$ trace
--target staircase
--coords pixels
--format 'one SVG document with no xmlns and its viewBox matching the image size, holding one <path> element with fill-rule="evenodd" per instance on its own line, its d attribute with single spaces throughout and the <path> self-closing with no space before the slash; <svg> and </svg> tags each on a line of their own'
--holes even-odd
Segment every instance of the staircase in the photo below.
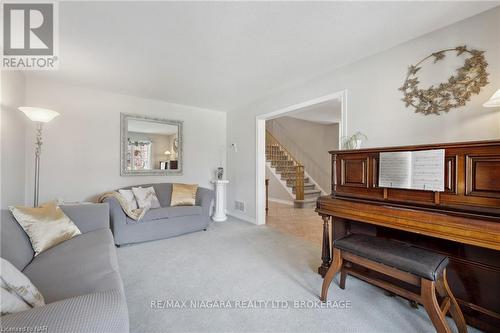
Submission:
<svg viewBox="0 0 500 333">
<path fill-rule="evenodd" d="M 295 208 L 306 208 L 315 207 L 317 198 L 321 195 L 321 190 L 317 189 L 315 184 L 307 176 L 306 178 L 303 165 L 292 156 L 288 151 L 279 141 L 274 138 L 270 132 L 266 131 L 266 160 L 272 168 L 275 168 L 277 174 L 286 185 L 291 192 L 295 195 L 294 204 Z"/>
</svg>

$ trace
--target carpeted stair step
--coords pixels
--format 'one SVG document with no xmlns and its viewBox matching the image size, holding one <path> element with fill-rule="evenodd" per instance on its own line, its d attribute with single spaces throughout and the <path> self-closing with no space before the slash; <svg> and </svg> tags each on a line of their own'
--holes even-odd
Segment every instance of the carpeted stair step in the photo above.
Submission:
<svg viewBox="0 0 500 333">
<path fill-rule="evenodd" d="M 286 181 L 287 186 L 291 188 L 293 188 L 295 185 L 295 179 L 281 179 L 285 181 Z M 304 184 L 309 183 L 309 179 L 305 177 Z"/>
<path fill-rule="evenodd" d="M 295 200 L 294 201 L 294 207 L 297 208 L 312 208 L 316 207 L 316 202 L 317 198 L 313 199 Z"/>
<path fill-rule="evenodd" d="M 297 172 L 295 168 L 287 168 L 285 169 L 281 168 L 277 168 L 275 172 L 283 177 L 289 177 L 295 176 Z"/>
<path fill-rule="evenodd" d="M 269 144 L 271 145 L 266 145 L 266 161 L 276 170 L 276 174 L 280 176 L 280 179 L 286 182 L 286 186 L 292 189 L 292 191 L 295 195 L 295 186 L 297 175 L 296 164 L 279 145 Z M 295 207 L 301 208 L 308 207 L 315 207 L 317 198 L 321 195 L 321 191 L 316 188 L 315 184 L 309 182 L 309 177 L 304 177 L 304 200 L 295 200 Z"/>
<path fill-rule="evenodd" d="M 296 169 L 296 165 L 291 161 L 280 161 L 274 160 L 276 161 L 271 161 L 272 164 L 274 162 L 276 165 L 277 170 L 282 171 L 286 170 L 291 171 L 293 170 L 294 172 Z"/>
<path fill-rule="evenodd" d="M 297 174 L 295 173 L 287 173 L 289 174 L 284 173 L 286 174 L 281 174 L 282 178 L 284 177 L 291 180 L 297 178 Z M 304 182 L 308 182 L 308 177 L 304 177 Z"/>
<path fill-rule="evenodd" d="M 307 199 L 313 199 L 318 197 L 321 196 L 321 190 L 315 189 L 304 189 L 304 198 Z M 293 188 L 292 192 L 295 194 L 295 188 Z"/>
<path fill-rule="evenodd" d="M 286 162 L 293 163 L 287 156 L 283 155 L 284 156 L 266 156 L 266 160 L 269 162 Z"/>
<path fill-rule="evenodd" d="M 304 191 L 309 190 L 315 190 L 315 185 L 312 183 L 305 183 L 304 186 Z M 294 185 L 289 187 L 293 188 L 292 189 L 292 192 L 295 193 L 295 186 Z"/>
</svg>

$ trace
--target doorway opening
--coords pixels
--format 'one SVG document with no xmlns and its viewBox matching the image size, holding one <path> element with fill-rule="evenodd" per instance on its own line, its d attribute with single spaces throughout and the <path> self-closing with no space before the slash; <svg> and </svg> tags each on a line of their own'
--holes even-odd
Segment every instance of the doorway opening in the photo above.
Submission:
<svg viewBox="0 0 500 333">
<path fill-rule="evenodd" d="M 316 199 L 321 195 L 325 195 L 331 192 L 331 171 L 329 151 L 339 149 L 347 127 L 347 90 L 339 92 L 277 110 L 257 117 L 256 149 L 257 171 L 256 179 L 257 225 L 267 224 L 282 231 L 313 240 L 321 237 L 321 224 L 317 222 L 318 215 L 314 212 Z M 309 222 L 318 228 L 318 236 L 313 231 L 304 233 Z"/>
</svg>

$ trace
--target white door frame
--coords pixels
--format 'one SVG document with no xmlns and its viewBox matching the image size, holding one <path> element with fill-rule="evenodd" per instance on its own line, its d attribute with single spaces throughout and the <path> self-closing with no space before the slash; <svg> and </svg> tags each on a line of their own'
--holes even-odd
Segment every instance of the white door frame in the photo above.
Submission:
<svg viewBox="0 0 500 333">
<path fill-rule="evenodd" d="M 347 129 L 347 90 L 343 90 L 338 92 L 303 102 L 264 114 L 256 116 L 256 224 L 261 225 L 265 224 L 265 165 L 266 161 L 265 154 L 265 122 L 270 119 L 275 118 L 284 114 L 317 104 L 323 103 L 332 100 L 339 99 L 341 102 L 341 120 L 339 126 L 339 150 L 341 147 L 342 138 L 346 135 Z"/>
</svg>

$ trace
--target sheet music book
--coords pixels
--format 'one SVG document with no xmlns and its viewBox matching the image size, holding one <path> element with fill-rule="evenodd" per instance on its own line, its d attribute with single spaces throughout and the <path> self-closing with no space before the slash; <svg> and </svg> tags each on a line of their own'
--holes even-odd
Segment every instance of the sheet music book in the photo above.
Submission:
<svg viewBox="0 0 500 333">
<path fill-rule="evenodd" d="M 395 188 L 412 189 L 434 191 L 444 191 L 444 163 L 445 149 L 435 149 L 437 150 L 394 152 L 386 152 L 380 153 L 379 164 L 379 187 Z"/>
</svg>

